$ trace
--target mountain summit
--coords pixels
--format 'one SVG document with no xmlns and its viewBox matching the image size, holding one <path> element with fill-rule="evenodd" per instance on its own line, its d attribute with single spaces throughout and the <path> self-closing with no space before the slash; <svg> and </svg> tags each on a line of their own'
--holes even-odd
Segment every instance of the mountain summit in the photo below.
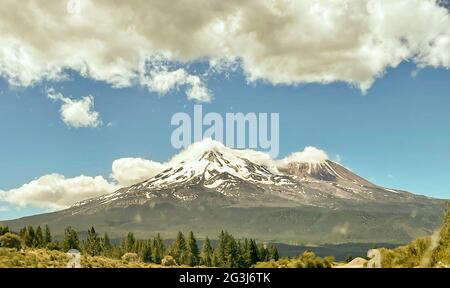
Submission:
<svg viewBox="0 0 450 288">
<path fill-rule="evenodd" d="M 214 199 L 214 206 L 227 207 L 275 207 L 290 207 L 306 205 L 320 207 L 337 208 L 362 202 L 391 204 L 396 203 L 403 204 L 419 202 L 427 198 L 401 191 L 380 187 L 362 178 L 335 162 L 328 160 L 321 150 L 313 151 L 306 149 L 303 155 L 294 154 L 282 160 L 273 160 L 265 154 L 251 150 L 236 150 L 228 148 L 218 142 L 208 139 L 193 145 L 174 157 L 167 165 L 167 169 L 145 181 L 119 190 L 112 194 L 79 202 L 71 207 L 75 214 L 81 211 L 93 211 L 107 207 L 118 207 L 125 208 L 131 205 L 144 205 L 162 202 L 182 203 L 184 205 L 197 204 Z"/>
<path fill-rule="evenodd" d="M 128 230 L 145 235 L 160 233 L 171 238 L 176 231 L 194 231 L 200 235 L 214 235 L 221 230 L 227 230 L 238 236 L 258 238 L 264 240 L 304 243 L 380 242 L 389 243 L 403 243 L 417 237 L 431 233 L 438 223 L 444 205 L 443 201 L 412 194 L 408 192 L 381 187 L 366 180 L 339 164 L 329 160 L 324 152 L 311 147 L 280 160 L 273 160 L 267 154 L 251 150 L 237 150 L 228 148 L 218 142 L 208 139 L 194 144 L 175 156 L 163 166 L 165 170 L 147 180 L 118 190 L 114 193 L 82 201 L 63 211 L 20 219 L 4 223 L 14 228 L 35 223 L 40 225 L 44 223 L 61 230 L 68 225 L 82 229 L 89 223 L 99 229 L 111 231 L 119 236 Z"/>
</svg>

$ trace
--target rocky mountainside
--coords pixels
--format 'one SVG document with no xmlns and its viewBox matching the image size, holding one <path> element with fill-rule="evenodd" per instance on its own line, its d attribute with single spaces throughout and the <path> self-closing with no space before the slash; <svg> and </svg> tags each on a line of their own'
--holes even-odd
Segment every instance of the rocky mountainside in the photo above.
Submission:
<svg viewBox="0 0 450 288">
<path fill-rule="evenodd" d="M 188 157 L 179 157 L 171 166 L 154 177 L 143 182 L 119 190 L 114 193 L 97 198 L 86 200 L 76 204 L 70 209 L 74 213 L 91 213 L 100 209 L 117 207 L 125 208 L 131 205 L 141 205 L 154 204 L 160 202 L 168 202 L 186 205 L 203 202 L 209 199 L 215 199 L 209 205 L 220 207 L 297 207 L 306 205 L 311 206 L 331 208 L 341 208 L 363 202 L 392 204 L 397 203 L 409 204 L 424 201 L 433 201 L 432 199 L 401 191 L 380 187 L 358 176 L 342 166 L 332 161 L 325 159 L 313 162 L 297 162 L 295 159 L 281 162 L 273 161 L 258 161 L 257 157 L 245 157 L 245 153 L 227 148 L 215 141 L 207 144 L 203 143 L 197 144 L 183 152 Z M 207 147 L 196 147 L 202 144 Z"/>
<path fill-rule="evenodd" d="M 407 192 L 380 187 L 358 176 L 344 167 L 323 157 L 290 157 L 278 161 L 270 159 L 265 154 L 249 150 L 233 150 L 209 139 L 195 144 L 173 158 L 161 173 L 143 182 L 119 190 L 111 194 L 77 203 L 67 210 L 8 222 L 9 226 L 19 226 L 25 223 L 45 223 L 61 228 L 69 224 L 82 229 L 95 224 L 97 228 L 120 233 L 131 231 L 147 235 L 158 232 L 172 237 L 176 230 L 193 230 L 201 235 L 216 235 L 218 231 L 225 229 L 239 236 L 254 237 L 267 240 L 304 243 L 383 242 L 403 243 L 415 237 L 430 233 L 438 224 L 444 201 L 416 195 Z"/>
</svg>

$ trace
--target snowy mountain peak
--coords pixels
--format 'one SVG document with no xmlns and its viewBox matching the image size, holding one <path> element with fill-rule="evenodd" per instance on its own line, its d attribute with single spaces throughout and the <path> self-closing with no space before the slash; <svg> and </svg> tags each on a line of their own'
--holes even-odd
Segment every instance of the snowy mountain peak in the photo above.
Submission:
<svg viewBox="0 0 450 288">
<path fill-rule="evenodd" d="M 225 177 L 229 179 L 232 178 L 244 181 L 268 181 L 274 175 L 266 166 L 257 164 L 245 158 L 241 157 L 240 153 L 224 147 L 216 147 L 198 150 L 194 149 L 194 153 L 187 155 L 188 157 L 179 158 L 175 165 L 145 182 L 141 184 L 148 188 L 159 188 L 178 185 L 198 184 L 202 182 L 209 182 L 213 179 L 221 178 Z M 186 153 L 187 151 L 181 152 Z"/>
<path fill-rule="evenodd" d="M 308 147 L 302 152 L 295 153 L 281 160 L 272 160 L 268 154 L 251 150 L 236 150 L 225 147 L 222 143 L 207 139 L 192 145 L 164 164 L 165 170 L 145 181 L 120 189 L 114 193 L 81 202 L 73 206 L 79 211 L 86 209 L 96 209 L 102 207 L 123 207 L 146 203 L 158 203 L 158 201 L 178 203 L 202 203 L 212 201 L 216 205 L 236 205 L 252 207 L 257 205 L 280 207 L 302 205 L 329 207 L 336 207 L 346 201 L 402 202 L 416 201 L 413 195 L 399 191 L 382 188 L 360 177 L 344 167 L 328 159 L 327 154 L 316 148 Z"/>
<path fill-rule="evenodd" d="M 211 138 L 206 138 L 201 141 L 192 144 L 188 147 L 173 157 L 169 162 L 170 166 L 176 165 L 182 163 L 182 162 L 186 163 L 192 161 L 197 161 L 203 158 L 204 155 L 213 153 L 220 158 L 231 160 L 231 159 L 244 158 L 248 159 L 253 162 L 260 165 L 270 166 L 274 166 L 274 160 L 266 153 L 248 149 L 234 149 L 227 147 L 219 141 L 212 140 Z"/>
</svg>

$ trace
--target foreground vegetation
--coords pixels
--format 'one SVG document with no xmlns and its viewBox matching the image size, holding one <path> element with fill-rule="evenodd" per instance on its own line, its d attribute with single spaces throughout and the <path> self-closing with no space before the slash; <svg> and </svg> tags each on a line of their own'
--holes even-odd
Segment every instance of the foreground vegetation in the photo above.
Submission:
<svg viewBox="0 0 450 288">
<path fill-rule="evenodd" d="M 409 244 L 391 250 L 387 249 L 380 249 L 382 262 L 382 266 L 387 268 L 400 267 L 410 268 L 415 267 L 450 267 L 450 202 L 443 220 L 443 224 L 440 232 L 432 236 L 417 239 Z"/>
<path fill-rule="evenodd" d="M 0 267 L 21 267 L 54 268 L 66 267 L 68 259 L 66 252 L 70 249 L 76 249 L 81 251 L 81 266 L 96 268 L 104 267 L 127 268 L 143 268 L 176 266 L 187 267 L 237 267 L 246 268 L 250 267 L 263 268 L 327 268 L 341 265 L 334 262 L 332 257 L 320 258 L 311 251 L 306 251 L 297 257 L 291 258 L 280 258 L 276 246 L 258 244 L 252 239 L 236 240 L 231 234 L 222 231 L 214 247 L 207 237 L 204 241 L 200 250 L 194 233 L 190 232 L 187 238 L 183 233 L 179 232 L 175 240 L 166 247 L 159 234 L 155 238 L 143 240 L 136 239 L 133 233 L 128 233 L 119 244 L 113 245 L 110 240 L 107 233 L 100 237 L 93 227 L 88 230 L 86 239 L 80 240 L 76 231 L 70 227 L 66 228 L 63 241 L 56 241 L 52 236 L 48 226 L 34 228 L 29 226 L 22 229 L 17 233 L 10 231 L 8 227 L 0 227 Z M 379 249 L 381 256 L 381 266 L 385 268 L 416 267 L 450 267 L 450 204 L 449 202 L 441 230 L 433 236 L 417 239 L 407 245 L 392 249 Z"/>
<path fill-rule="evenodd" d="M 205 267 L 240 267 L 245 268 L 250 267 L 261 261 L 277 261 L 279 257 L 277 248 L 272 245 L 257 244 L 255 240 L 249 238 L 238 242 L 231 234 L 222 231 L 214 248 L 207 237 L 203 242 L 202 248 L 199 249 L 194 233 L 190 232 L 187 238 L 181 231 L 167 248 L 159 234 L 155 238 L 143 240 L 136 239 L 133 233 L 128 233 L 119 244 L 113 246 L 106 232 L 101 238 L 93 227 L 88 230 L 86 239 L 80 240 L 76 231 L 70 227 L 66 228 L 63 241 L 57 241 L 53 239 L 48 226 L 34 228 L 29 226 L 22 229 L 17 233 L 11 232 L 8 227 L 0 227 L 0 266 L 5 267 L 64 267 L 67 263 L 67 256 L 65 252 L 71 249 L 76 249 L 82 252 L 82 267 L 153 267 L 149 264 L 168 266 Z"/>
<path fill-rule="evenodd" d="M 166 267 L 243 267 L 274 268 L 278 267 L 293 268 L 324 268 L 332 266 L 333 259 L 329 257 L 324 259 L 317 257 L 312 251 L 307 251 L 297 257 L 279 259 L 278 251 L 275 246 L 258 244 L 252 239 L 237 240 L 230 234 L 226 232 L 221 232 L 214 248 L 207 237 L 203 242 L 202 248 L 198 249 L 196 237 L 192 231 L 187 238 L 180 232 L 167 248 L 159 235 L 152 239 L 142 240 L 135 239 L 134 233 L 128 233 L 119 244 L 113 246 L 106 232 L 101 238 L 96 232 L 94 228 L 89 229 L 86 239 L 80 241 L 78 234 L 69 226 L 65 231 L 63 241 L 55 241 L 52 237 L 48 226 L 34 228 L 29 226 L 14 234 L 6 227 L 0 227 L 0 267 L 62 268 L 67 266 L 68 258 L 66 251 L 73 249 L 81 250 L 81 266 L 89 268 L 143 268 Z"/>
<path fill-rule="evenodd" d="M 55 250 L 26 248 L 19 251 L 15 249 L 7 248 L 0 248 L 0 268 L 63 268 L 67 267 L 68 257 L 65 252 Z M 163 266 L 149 263 L 144 263 L 136 259 L 113 259 L 101 256 L 90 257 L 92 256 L 83 255 L 81 258 L 81 267 L 90 268 L 153 268 L 161 267 Z"/>
</svg>

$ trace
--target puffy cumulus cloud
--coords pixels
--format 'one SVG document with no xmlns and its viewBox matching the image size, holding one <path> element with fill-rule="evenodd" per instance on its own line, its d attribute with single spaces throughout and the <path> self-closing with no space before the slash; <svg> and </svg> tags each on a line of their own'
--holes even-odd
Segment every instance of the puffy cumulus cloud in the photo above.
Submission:
<svg viewBox="0 0 450 288">
<path fill-rule="evenodd" d="M 94 100 L 92 96 L 87 96 L 82 98 L 78 100 L 72 99 L 65 97 L 60 93 L 58 93 L 52 89 L 48 89 L 47 97 L 55 101 L 60 101 L 63 103 L 60 109 L 61 118 L 66 125 L 77 128 L 90 127 L 98 127 L 101 123 L 100 117 L 98 112 L 94 111 Z"/>
<path fill-rule="evenodd" d="M 29 206 L 54 210 L 64 209 L 80 201 L 100 196 L 114 192 L 124 186 L 132 185 L 150 178 L 163 170 L 164 165 L 153 161 L 137 158 L 122 158 L 114 161 L 112 165 L 112 172 L 111 177 L 116 181 L 109 181 L 101 176 L 91 177 L 82 175 L 74 178 L 68 178 L 59 174 L 51 174 L 43 176 L 28 183 L 18 188 L 5 191 L 0 190 L 0 200 L 21 207 Z"/>
<path fill-rule="evenodd" d="M 302 151 L 293 153 L 287 157 L 277 161 L 279 167 L 283 167 L 293 162 L 310 163 L 320 163 L 325 161 L 329 159 L 329 158 L 326 152 L 324 151 L 314 147 L 308 146 Z"/>
<path fill-rule="evenodd" d="M 26 0 L 22 1 L 4 0 L 0 5 L 0 73 L 14 85 L 30 85 L 44 79 L 60 79 L 68 67 L 88 77 L 107 82 L 116 87 L 130 86 L 137 82 L 159 92 L 185 85 L 189 99 L 210 100 L 201 77 L 178 70 L 162 71 L 160 76 L 142 77 L 145 60 L 155 55 L 163 55 L 168 61 L 187 65 L 198 60 L 208 60 L 214 65 L 224 59 L 238 62 L 249 81 L 263 80 L 273 84 L 324 83 L 344 81 L 365 90 L 390 67 L 395 67 L 404 60 L 414 61 L 420 67 L 450 67 L 450 18 L 448 10 L 437 0 L 321 0 L 299 1 L 280 0 L 218 1 L 201 0 L 188 2 L 180 0 L 169 1 L 161 0 L 148 1 L 70 0 L 71 5 L 61 0 L 38 1 Z"/>
<path fill-rule="evenodd" d="M 18 188 L 7 191 L 0 191 L 0 197 L 2 200 L 21 207 L 28 206 L 51 209 L 53 210 L 66 208 L 77 202 L 106 194 L 111 193 L 118 188 L 115 184 L 111 184 L 107 180 L 100 176 L 95 177 L 81 176 L 73 178 L 66 178 L 62 175 L 58 174 L 52 174 L 43 176 L 24 185 Z"/>
<path fill-rule="evenodd" d="M 151 70 L 148 74 L 150 76 L 144 76 L 144 79 L 140 82 L 144 84 L 151 90 L 159 93 L 163 95 L 168 93 L 170 90 L 185 86 L 189 86 L 186 90 L 186 95 L 189 100 L 196 100 L 200 102 L 208 102 L 212 99 L 212 95 L 205 85 L 202 79 L 198 76 L 187 73 L 185 69 L 180 68 L 169 72 L 165 66 L 163 69 L 157 70 Z"/>
<path fill-rule="evenodd" d="M 119 185 L 126 186 L 132 185 L 146 180 L 156 175 L 164 170 L 165 165 L 157 162 L 140 158 L 123 158 L 114 161 L 112 165 L 112 172 L 111 177 L 115 179 L 119 184 Z"/>
</svg>

